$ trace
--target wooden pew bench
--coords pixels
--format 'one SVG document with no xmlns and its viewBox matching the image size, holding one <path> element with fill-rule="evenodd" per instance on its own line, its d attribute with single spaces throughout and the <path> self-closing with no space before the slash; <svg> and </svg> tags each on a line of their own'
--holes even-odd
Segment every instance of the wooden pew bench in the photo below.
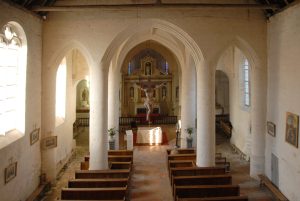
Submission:
<svg viewBox="0 0 300 201">
<path fill-rule="evenodd" d="M 168 155 L 167 158 L 168 161 L 173 160 L 196 160 L 196 154 L 194 153 L 192 154 L 178 154 Z"/>
<path fill-rule="evenodd" d="M 113 199 L 107 200 L 91 200 L 94 201 L 125 201 L 125 197 L 124 199 L 115 199 L 111 200 Z M 61 200 L 55 200 L 58 201 L 67 201 L 65 200 L 59 199 Z M 79 201 L 77 200 L 66 200 L 69 201 Z M 92 201 L 90 200 L 79 200 L 82 201 Z"/>
<path fill-rule="evenodd" d="M 119 187 L 126 187 L 128 184 L 129 178 L 108 178 L 106 179 L 73 179 L 68 181 L 68 188 L 102 188 Z"/>
<path fill-rule="evenodd" d="M 133 163 L 133 156 L 129 155 L 108 155 L 108 162 L 129 162 Z M 89 161 L 90 156 L 85 156 L 84 159 L 84 161 Z"/>
<path fill-rule="evenodd" d="M 282 201 L 288 201 L 288 200 L 280 190 L 273 184 L 271 180 L 270 180 L 264 175 L 261 174 L 257 176 L 260 178 L 260 186 L 265 186 L 273 193 L 277 200 Z"/>
<path fill-rule="evenodd" d="M 127 169 L 131 170 L 132 164 L 131 162 L 113 162 L 109 163 L 109 168 L 112 169 Z M 89 161 L 84 161 L 80 163 L 80 170 L 89 170 Z"/>
<path fill-rule="evenodd" d="M 232 176 L 228 174 L 223 174 L 225 175 L 208 175 L 190 176 L 174 176 L 173 179 L 173 185 L 172 190 L 173 188 L 173 193 L 175 193 L 175 185 L 177 186 L 181 186 L 200 185 L 231 185 L 232 183 Z"/>
<path fill-rule="evenodd" d="M 130 176 L 130 170 L 125 170 L 126 169 L 122 170 L 76 170 L 75 173 L 75 179 L 93 179 L 99 178 L 129 178 Z"/>
<path fill-rule="evenodd" d="M 170 168 L 185 167 L 194 167 L 195 165 L 194 160 L 169 160 L 168 163 L 168 170 L 170 173 Z"/>
<path fill-rule="evenodd" d="M 174 185 L 176 198 L 192 198 L 211 197 L 216 197 L 235 196 L 239 196 L 240 190 L 238 185 L 207 185 L 187 186 L 178 186 Z"/>
<path fill-rule="evenodd" d="M 173 177 L 178 176 L 191 176 L 208 175 L 222 175 L 226 173 L 225 168 L 223 167 L 182 167 L 180 168 L 170 168 L 170 172 L 171 178 L 170 177 L 171 186 L 173 183 Z"/>
<path fill-rule="evenodd" d="M 175 152 L 177 154 L 191 154 L 195 153 L 195 149 L 193 148 L 186 148 L 184 149 L 167 149 L 166 151 L 168 156 L 169 155 L 173 153 L 171 152 Z"/>
<path fill-rule="evenodd" d="M 108 155 L 126 155 L 133 156 L 133 150 L 109 150 L 108 153 Z"/>
<path fill-rule="evenodd" d="M 225 197 L 215 197 L 199 198 L 178 198 L 177 201 L 248 201 L 248 196 L 227 196 Z"/>
<path fill-rule="evenodd" d="M 126 194 L 127 186 L 125 187 L 105 188 L 62 188 L 61 195 L 61 199 L 64 200 L 124 200 Z"/>
</svg>

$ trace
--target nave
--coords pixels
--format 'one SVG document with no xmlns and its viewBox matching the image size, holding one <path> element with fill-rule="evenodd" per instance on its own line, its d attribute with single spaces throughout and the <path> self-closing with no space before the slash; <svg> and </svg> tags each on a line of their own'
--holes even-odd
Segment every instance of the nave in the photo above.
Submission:
<svg viewBox="0 0 300 201">
<path fill-rule="evenodd" d="M 130 180 L 128 201 L 173 201 L 172 191 L 171 189 L 167 166 L 167 159 L 166 150 L 174 147 L 174 142 L 170 140 L 169 145 L 159 146 L 138 146 L 134 147 L 132 174 Z M 274 200 L 271 194 L 263 188 L 259 188 L 259 182 L 249 177 L 249 162 L 242 160 L 240 156 L 233 151 L 227 139 L 220 135 L 216 135 L 216 144 L 217 151 L 227 158 L 231 165 L 232 184 L 239 184 L 240 188 L 240 195 L 248 195 L 248 200 L 257 201 L 270 201 Z M 77 146 L 74 155 L 71 160 L 59 175 L 56 183 L 43 199 L 43 201 L 55 201 L 60 199 L 62 188 L 67 186 L 68 181 L 74 178 L 74 171 L 80 169 L 80 163 L 87 154 L 88 152 L 88 129 L 84 129 L 77 137 Z"/>
</svg>

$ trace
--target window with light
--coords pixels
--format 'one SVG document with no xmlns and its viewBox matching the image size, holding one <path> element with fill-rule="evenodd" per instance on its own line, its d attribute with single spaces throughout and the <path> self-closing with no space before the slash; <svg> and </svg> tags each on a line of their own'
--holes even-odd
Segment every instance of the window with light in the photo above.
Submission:
<svg viewBox="0 0 300 201">
<path fill-rule="evenodd" d="M 56 79 L 56 122 L 56 126 L 57 126 L 64 122 L 65 117 L 66 103 L 66 89 L 67 73 L 66 62 L 66 58 L 63 58 L 63 59 L 59 66 L 57 70 Z"/>
<path fill-rule="evenodd" d="M 244 99 L 244 106 L 246 107 L 250 107 L 250 68 L 249 63 L 247 59 L 245 59 L 242 66 L 243 74 L 243 83 Z"/>
<path fill-rule="evenodd" d="M 16 27 L 12 24 L 6 24 L 2 29 L 0 33 L 0 100 L 0 135 L 5 135 L 12 131 L 17 130 L 24 134 L 25 130 L 25 104 L 26 82 L 26 59 L 27 55 L 26 50 L 26 45 L 22 46 L 22 41 L 19 36 Z"/>
</svg>

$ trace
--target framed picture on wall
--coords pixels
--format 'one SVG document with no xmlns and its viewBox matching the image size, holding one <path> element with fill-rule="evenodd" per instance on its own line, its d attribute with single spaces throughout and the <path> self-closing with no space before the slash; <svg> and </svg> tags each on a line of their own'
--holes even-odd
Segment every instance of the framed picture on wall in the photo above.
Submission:
<svg viewBox="0 0 300 201">
<path fill-rule="evenodd" d="M 5 180 L 5 184 L 12 180 L 12 179 L 16 177 L 17 173 L 17 162 L 15 162 L 9 165 L 9 166 L 5 168 L 5 177 L 4 175 Z"/>
<path fill-rule="evenodd" d="M 34 129 L 30 134 L 30 145 L 32 145 L 38 141 L 39 139 L 39 134 L 40 128 L 36 128 L 38 129 Z"/>
<path fill-rule="evenodd" d="M 269 121 L 267 123 L 267 130 L 268 134 L 269 134 L 274 137 L 276 136 L 276 125 L 273 123 Z"/>
<path fill-rule="evenodd" d="M 295 114 L 288 112 L 286 114 L 286 141 L 297 148 L 298 148 L 298 139 L 299 121 L 299 116 Z"/>
<path fill-rule="evenodd" d="M 51 137 L 47 137 L 43 139 L 42 144 L 42 148 L 45 149 L 49 149 L 57 147 L 57 136 L 49 136 Z"/>
</svg>

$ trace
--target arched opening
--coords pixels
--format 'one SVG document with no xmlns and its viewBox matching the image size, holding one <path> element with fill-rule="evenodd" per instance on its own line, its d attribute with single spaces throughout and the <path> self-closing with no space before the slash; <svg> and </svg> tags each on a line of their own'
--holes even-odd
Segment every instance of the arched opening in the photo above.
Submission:
<svg viewBox="0 0 300 201">
<path fill-rule="evenodd" d="M 122 136 L 129 125 L 124 125 L 129 122 L 131 128 L 135 129 L 139 126 L 151 125 L 155 127 L 158 126 L 162 128 L 163 139 L 165 144 L 177 137 L 174 132 L 178 117 L 180 117 L 179 108 L 179 91 L 175 92 L 179 89 L 179 80 L 180 74 L 179 69 L 179 65 L 175 56 L 170 50 L 158 42 L 151 40 L 147 40 L 132 48 L 125 57 L 120 70 L 122 79 L 120 89 L 120 128 Z M 146 103 L 151 104 L 151 110 L 148 117 Z M 124 142 L 120 141 L 120 147 L 124 147 Z M 148 97 L 150 93 L 152 97 Z M 124 139 L 121 135 L 120 139 Z"/>
<path fill-rule="evenodd" d="M 216 143 L 217 145 L 223 143 L 221 142 L 228 141 L 225 139 L 230 139 L 231 137 L 231 125 L 230 120 L 229 93 L 229 81 L 228 77 L 224 72 L 220 70 L 216 70 L 215 77 L 215 104 L 216 126 Z"/>
<path fill-rule="evenodd" d="M 225 133 L 230 139 L 230 143 L 234 149 L 244 160 L 249 161 L 252 155 L 253 143 L 253 128 L 253 117 L 252 104 L 253 100 L 251 95 L 253 91 L 253 68 L 254 64 L 253 59 L 249 57 L 249 53 L 235 45 L 232 45 L 224 51 L 218 62 L 216 70 L 216 124 L 217 132 Z M 224 112 L 225 116 L 219 116 L 218 104 Z M 224 102 L 221 97 L 225 96 L 221 93 L 226 93 L 229 98 Z M 222 85 L 222 78 L 223 77 L 224 82 Z"/>
</svg>

